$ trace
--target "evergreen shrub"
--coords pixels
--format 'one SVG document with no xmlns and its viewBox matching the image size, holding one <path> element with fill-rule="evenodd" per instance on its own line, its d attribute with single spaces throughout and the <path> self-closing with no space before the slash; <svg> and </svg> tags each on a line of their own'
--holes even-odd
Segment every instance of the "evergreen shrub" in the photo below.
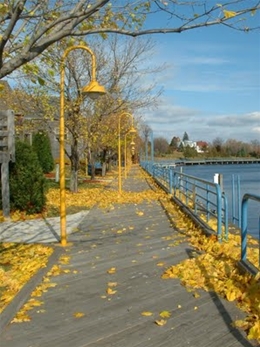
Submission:
<svg viewBox="0 0 260 347">
<path fill-rule="evenodd" d="M 51 149 L 51 145 L 49 137 L 47 133 L 43 132 L 39 132 L 33 135 L 32 144 L 34 150 L 37 154 L 40 164 L 44 173 L 48 173 L 52 171 L 54 168 L 54 159 L 52 155 Z"/>
<path fill-rule="evenodd" d="M 46 203 L 45 191 L 46 185 L 46 180 L 44 176 L 43 171 L 39 162 L 37 155 L 29 144 L 17 141 L 15 147 L 16 155 L 16 162 L 10 164 L 9 183 L 10 181 L 10 205 L 11 209 L 23 211 L 29 214 L 38 213 L 42 212 Z"/>
</svg>

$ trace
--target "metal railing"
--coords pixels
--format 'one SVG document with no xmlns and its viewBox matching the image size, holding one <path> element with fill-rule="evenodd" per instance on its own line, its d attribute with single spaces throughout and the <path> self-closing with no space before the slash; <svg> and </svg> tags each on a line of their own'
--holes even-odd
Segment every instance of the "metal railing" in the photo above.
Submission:
<svg viewBox="0 0 260 347">
<path fill-rule="evenodd" d="M 260 217 L 259 215 L 258 225 L 259 235 L 258 240 L 259 254 L 258 261 L 259 265 L 257 270 L 255 267 L 247 258 L 248 238 L 248 202 L 249 200 L 253 200 L 260 203 L 260 196 L 252 194 L 244 194 L 243 199 L 242 197 L 241 214 L 242 217 L 241 222 L 241 259 L 240 261 L 241 265 L 247 268 L 249 267 L 254 270 L 249 272 L 254 272 L 254 273 L 260 270 Z"/>
<path fill-rule="evenodd" d="M 241 227 L 241 208 L 240 204 L 241 200 L 241 196 L 240 177 L 239 175 L 234 175 L 233 173 L 232 178 L 232 198 L 231 215 L 232 223 L 237 225 L 240 229 Z"/>
<path fill-rule="evenodd" d="M 146 162 L 141 162 L 141 166 L 152 175 L 155 181 L 167 192 L 173 195 L 173 199 L 180 204 L 187 207 L 189 213 L 194 216 L 203 224 L 206 224 L 211 233 L 216 233 L 219 241 L 221 242 L 223 238 L 228 239 L 228 203 L 225 194 L 221 192 L 220 184 L 210 182 L 190 175 L 188 175 L 176 170 L 173 166 L 151 165 Z M 216 223 L 216 230 L 208 225 L 210 220 L 214 220 L 212 224 Z"/>
</svg>

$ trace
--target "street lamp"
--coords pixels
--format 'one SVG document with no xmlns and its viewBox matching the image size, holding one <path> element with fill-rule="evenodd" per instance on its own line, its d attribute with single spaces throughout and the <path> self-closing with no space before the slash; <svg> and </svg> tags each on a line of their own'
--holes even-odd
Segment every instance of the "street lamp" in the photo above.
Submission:
<svg viewBox="0 0 260 347">
<path fill-rule="evenodd" d="M 129 113 L 123 113 L 119 115 L 118 122 L 118 190 L 120 195 L 122 191 L 122 187 L 121 168 L 121 133 L 120 135 L 121 127 L 121 117 L 124 116 L 130 117 L 132 122 L 130 130 L 129 129 L 128 134 L 132 134 L 136 133 L 136 130 L 133 125 L 133 116 Z M 126 166 L 126 163 L 125 164 Z"/>
<path fill-rule="evenodd" d="M 87 95 L 93 99 L 95 99 L 100 95 L 106 94 L 105 88 L 99 84 L 96 80 L 96 61 L 94 53 L 87 46 L 81 45 L 76 45 L 78 46 L 73 46 L 66 49 L 61 59 L 61 67 L 60 72 L 61 76 L 60 81 L 60 132 L 59 136 L 60 144 L 60 231 L 61 245 L 65 247 L 67 243 L 66 226 L 66 209 L 65 174 L 65 149 L 64 136 L 65 132 L 64 107 L 65 102 L 64 100 L 65 78 L 65 60 L 68 54 L 73 50 L 78 49 L 82 49 L 87 51 L 91 55 L 92 65 L 92 69 L 91 80 L 89 84 L 83 88 L 81 94 L 83 95 Z"/>
</svg>

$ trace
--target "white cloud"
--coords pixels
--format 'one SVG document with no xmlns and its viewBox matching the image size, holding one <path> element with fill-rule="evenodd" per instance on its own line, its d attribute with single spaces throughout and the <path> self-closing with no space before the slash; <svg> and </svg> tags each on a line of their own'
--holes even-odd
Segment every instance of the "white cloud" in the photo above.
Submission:
<svg viewBox="0 0 260 347">
<path fill-rule="evenodd" d="M 162 107 L 152 112 L 145 114 L 145 121 L 152 129 L 154 133 L 154 137 L 165 137 L 170 142 L 173 136 L 179 136 L 181 139 L 185 131 L 187 132 L 191 140 L 197 141 L 200 140 L 211 142 L 217 137 L 221 137 L 224 141 L 228 139 L 234 139 L 249 142 L 255 139 L 260 140 L 260 112 L 256 111 L 249 113 L 229 115 L 207 114 L 191 108 L 178 106 L 174 106 L 165 102 Z"/>
</svg>

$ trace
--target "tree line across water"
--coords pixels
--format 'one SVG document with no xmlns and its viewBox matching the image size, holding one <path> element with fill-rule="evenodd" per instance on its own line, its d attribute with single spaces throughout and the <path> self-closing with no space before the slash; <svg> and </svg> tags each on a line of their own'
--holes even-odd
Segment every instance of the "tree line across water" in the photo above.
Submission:
<svg viewBox="0 0 260 347">
<path fill-rule="evenodd" d="M 198 157 L 202 158 L 211 157 L 245 157 L 260 158 L 260 140 L 253 140 L 249 142 L 240 141 L 235 139 L 230 139 L 224 140 L 219 137 L 215 138 L 211 143 L 204 141 L 190 141 L 187 132 L 185 132 L 181 140 L 177 135 L 173 137 L 170 144 L 167 139 L 163 137 L 158 137 L 154 138 L 154 152 L 155 156 L 170 156 L 190 158 L 194 158 Z"/>
</svg>

